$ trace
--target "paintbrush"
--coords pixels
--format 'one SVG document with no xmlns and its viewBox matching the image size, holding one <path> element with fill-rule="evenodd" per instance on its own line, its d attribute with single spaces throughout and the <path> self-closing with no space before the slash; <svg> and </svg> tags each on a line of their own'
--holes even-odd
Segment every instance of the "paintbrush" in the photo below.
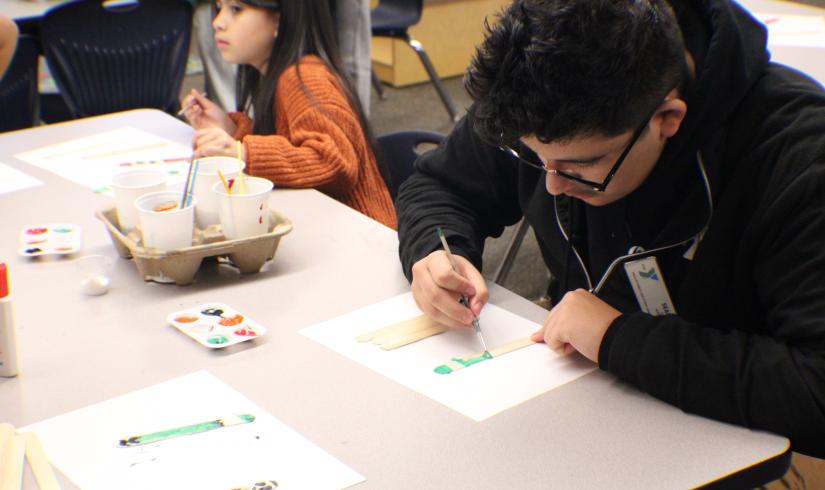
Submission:
<svg viewBox="0 0 825 490">
<path fill-rule="evenodd" d="M 187 196 L 189 191 L 190 183 L 192 179 L 193 166 L 194 162 L 194 151 L 189 160 L 189 164 L 187 176 L 181 198 L 180 205 L 180 209 L 184 209 L 187 200 Z"/>
<path fill-rule="evenodd" d="M 186 106 L 181 108 L 177 113 L 177 117 L 182 117 L 186 110 L 187 110 L 192 107 L 196 104 L 198 103 L 196 98 L 193 97 L 193 101 L 189 104 Z M 207 97 L 207 93 L 204 91 L 201 95 L 204 97 Z"/>
<path fill-rule="evenodd" d="M 445 252 L 453 270 L 458 274 L 458 270 L 457 268 L 446 238 L 440 226 L 437 230 L 438 236 L 443 246 Z M 473 328 L 485 352 L 487 351 L 487 346 L 481 331 L 479 322 L 477 317 L 474 314 L 472 323 Z M 460 303 L 466 307 L 470 308 L 467 296 L 461 295 Z"/>
</svg>

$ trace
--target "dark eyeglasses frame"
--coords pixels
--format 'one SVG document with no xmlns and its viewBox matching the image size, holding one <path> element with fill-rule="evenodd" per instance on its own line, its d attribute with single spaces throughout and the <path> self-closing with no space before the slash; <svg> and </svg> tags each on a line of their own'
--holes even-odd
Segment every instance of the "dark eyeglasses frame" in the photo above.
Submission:
<svg viewBox="0 0 825 490">
<path fill-rule="evenodd" d="M 655 108 L 643 121 L 642 125 L 636 129 L 630 141 L 618 158 L 603 181 L 601 182 L 596 182 L 581 178 L 567 173 L 561 170 L 548 168 L 544 165 L 534 163 L 525 159 L 517 152 L 509 146 L 503 145 L 499 146 L 499 149 L 514 156 L 521 162 L 531 167 L 536 168 L 585 185 L 599 192 L 604 192 L 631 150 L 646 128 L 656 111 Z"/>
</svg>

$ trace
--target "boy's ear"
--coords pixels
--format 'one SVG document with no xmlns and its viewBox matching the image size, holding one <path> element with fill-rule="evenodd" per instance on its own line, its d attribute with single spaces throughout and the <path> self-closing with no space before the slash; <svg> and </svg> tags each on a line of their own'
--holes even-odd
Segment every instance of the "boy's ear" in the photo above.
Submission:
<svg viewBox="0 0 825 490">
<path fill-rule="evenodd" d="M 678 131 L 686 115 L 687 109 L 687 105 L 684 100 L 678 98 L 674 98 L 665 101 L 660 107 L 656 116 L 661 118 L 660 131 L 660 136 L 665 139 L 674 136 Z"/>
</svg>

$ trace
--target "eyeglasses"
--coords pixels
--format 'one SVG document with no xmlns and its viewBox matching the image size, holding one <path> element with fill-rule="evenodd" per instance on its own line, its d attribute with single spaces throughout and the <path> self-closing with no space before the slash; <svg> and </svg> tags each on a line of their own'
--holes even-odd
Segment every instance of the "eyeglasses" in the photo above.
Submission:
<svg viewBox="0 0 825 490">
<path fill-rule="evenodd" d="M 636 129 L 630 141 L 616 161 L 602 182 L 591 181 L 568 173 L 562 170 L 548 168 L 544 165 L 534 163 L 521 157 L 518 152 L 506 145 L 499 146 L 499 149 L 514 156 L 521 162 L 531 167 L 539 169 L 582 184 L 587 186 L 598 192 L 604 192 L 624 161 L 634 145 L 640 137 L 644 130 L 655 113 L 655 109 L 644 120 L 641 126 Z"/>
</svg>

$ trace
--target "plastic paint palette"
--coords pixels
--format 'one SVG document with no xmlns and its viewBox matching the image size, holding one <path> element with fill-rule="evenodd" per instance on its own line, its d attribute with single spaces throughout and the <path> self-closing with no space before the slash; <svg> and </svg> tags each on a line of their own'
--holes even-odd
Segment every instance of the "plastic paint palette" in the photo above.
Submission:
<svg viewBox="0 0 825 490">
<path fill-rule="evenodd" d="M 33 257 L 51 254 L 65 255 L 75 253 L 80 249 L 81 241 L 81 226 L 74 224 L 60 223 L 29 226 L 23 229 L 20 236 L 19 255 Z"/>
<path fill-rule="evenodd" d="M 266 333 L 266 329 L 256 322 L 246 317 L 230 306 L 219 303 L 212 303 L 169 314 L 167 318 L 167 322 L 202 345 L 209 348 L 222 348 L 242 342 L 253 339 Z"/>
</svg>

